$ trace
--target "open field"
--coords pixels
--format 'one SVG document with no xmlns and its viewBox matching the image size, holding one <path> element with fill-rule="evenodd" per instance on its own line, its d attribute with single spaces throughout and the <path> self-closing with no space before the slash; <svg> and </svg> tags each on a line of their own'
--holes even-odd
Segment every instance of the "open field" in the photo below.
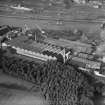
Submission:
<svg viewBox="0 0 105 105">
<path fill-rule="evenodd" d="M 36 20 L 22 17 L 14 17 L 0 16 L 0 25 L 6 25 L 15 26 L 24 27 L 25 24 L 27 24 L 29 28 L 37 28 L 36 24 L 37 25 L 43 29 L 51 29 L 58 30 L 62 30 L 67 29 L 65 30 L 70 29 L 75 29 L 77 28 L 84 31 L 85 32 L 91 32 L 89 33 L 95 32 L 100 29 L 101 22 L 89 22 L 83 21 L 85 22 L 77 21 L 63 21 L 63 23 L 61 24 L 56 24 L 57 22 L 56 20 L 40 19 L 34 19 Z"/>
<path fill-rule="evenodd" d="M 48 105 L 48 103 L 44 100 L 42 96 L 38 91 L 34 91 L 33 93 L 32 89 L 34 88 L 34 84 L 24 81 L 20 79 L 14 78 L 10 76 L 2 74 L 1 72 L 0 74 L 0 105 Z"/>
</svg>

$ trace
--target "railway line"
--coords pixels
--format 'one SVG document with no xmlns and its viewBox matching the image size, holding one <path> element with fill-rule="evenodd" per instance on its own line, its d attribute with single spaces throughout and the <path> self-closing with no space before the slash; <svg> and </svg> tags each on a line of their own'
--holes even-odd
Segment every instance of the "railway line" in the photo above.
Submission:
<svg viewBox="0 0 105 105">
<path fill-rule="evenodd" d="M 76 19 L 73 20 L 69 19 L 71 20 L 67 20 L 60 18 L 52 18 L 48 16 L 44 17 L 36 16 L 37 17 L 29 16 L 25 17 L 19 16 L 14 16 L 4 15 L 0 15 L 0 17 L 4 17 L 13 18 L 23 19 L 34 20 L 46 20 L 57 21 L 68 22 L 68 23 L 72 22 L 76 23 L 74 22 L 86 23 L 90 23 L 99 24 L 104 22 L 105 21 L 104 19 L 100 20 L 102 19 L 98 20 L 86 19 L 82 19 L 74 20 Z"/>
</svg>

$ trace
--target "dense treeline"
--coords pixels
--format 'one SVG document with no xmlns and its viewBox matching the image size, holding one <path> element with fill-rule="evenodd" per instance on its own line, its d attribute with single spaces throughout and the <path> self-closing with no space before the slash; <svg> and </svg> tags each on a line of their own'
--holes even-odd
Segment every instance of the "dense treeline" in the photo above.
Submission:
<svg viewBox="0 0 105 105">
<path fill-rule="evenodd" d="M 20 78 L 25 79 L 34 83 L 39 87 L 45 98 L 49 101 L 50 105 L 93 105 L 92 101 L 90 99 L 93 95 L 94 89 L 88 82 L 87 78 L 81 73 L 76 70 L 71 66 L 66 64 L 63 64 L 58 62 L 52 61 L 42 64 L 37 63 L 33 62 L 30 62 L 26 60 L 22 60 L 15 57 L 5 57 L 7 56 L 3 57 L 3 62 L 4 72 L 9 74 Z"/>
<path fill-rule="evenodd" d="M 0 70 L 2 67 L 2 60 L 4 51 L 0 48 Z"/>
<path fill-rule="evenodd" d="M 60 63 L 54 62 L 49 62 L 49 64 L 47 66 L 48 69 L 44 69 L 49 71 L 46 72 L 50 73 L 48 75 L 47 82 L 45 82 L 47 87 L 47 89 L 44 85 L 45 90 L 47 91 L 46 93 L 48 97 L 52 102 L 51 104 L 54 105 L 91 105 L 93 104 L 91 100 L 88 98 L 90 97 L 94 94 L 93 93 L 94 90 L 92 86 L 90 86 L 87 80 L 84 75 L 83 75 L 77 71 L 71 66 L 63 64 L 62 66 Z"/>
</svg>

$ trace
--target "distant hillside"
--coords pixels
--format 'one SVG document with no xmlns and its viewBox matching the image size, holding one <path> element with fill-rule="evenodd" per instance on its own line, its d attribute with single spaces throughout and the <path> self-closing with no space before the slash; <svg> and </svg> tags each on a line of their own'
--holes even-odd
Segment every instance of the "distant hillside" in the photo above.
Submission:
<svg viewBox="0 0 105 105">
<path fill-rule="evenodd" d="M 65 4 L 66 9 L 67 8 L 70 8 L 72 6 L 73 0 L 0 0 L 0 2 L 5 3 L 16 4 L 20 4 L 33 5 L 31 6 L 36 5 L 38 4 L 36 3 L 43 3 L 44 5 L 48 4 L 52 3 L 50 4 L 55 4 L 60 3 Z"/>
</svg>

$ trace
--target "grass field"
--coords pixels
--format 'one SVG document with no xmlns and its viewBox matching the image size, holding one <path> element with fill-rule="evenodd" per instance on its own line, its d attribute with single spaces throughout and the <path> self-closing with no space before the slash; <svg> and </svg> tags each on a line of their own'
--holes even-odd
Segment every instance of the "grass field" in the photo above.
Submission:
<svg viewBox="0 0 105 105">
<path fill-rule="evenodd" d="M 0 105 L 48 105 L 47 101 L 45 101 L 43 97 L 40 93 L 39 91 L 34 91 L 32 90 L 34 86 L 34 90 L 35 88 L 34 84 L 31 83 L 20 79 L 18 78 L 11 77 L 11 76 L 0 73 Z"/>
<path fill-rule="evenodd" d="M 24 27 L 25 24 L 27 24 L 29 28 L 37 28 L 37 25 L 43 29 L 52 29 L 57 30 L 72 29 L 77 29 L 75 28 L 82 30 L 86 33 L 87 32 L 91 32 L 89 33 L 96 32 L 98 30 L 99 30 L 101 23 L 97 23 L 89 22 L 90 23 L 86 22 L 80 22 L 66 21 L 63 22 L 61 26 L 61 24 L 57 24 L 57 21 L 55 20 L 41 20 L 43 19 L 39 20 L 40 19 L 36 20 L 38 19 L 33 20 L 35 19 L 29 19 L 17 17 L 10 17 L 4 16 L 0 16 L 0 25 L 6 25 L 15 26 Z"/>
</svg>

